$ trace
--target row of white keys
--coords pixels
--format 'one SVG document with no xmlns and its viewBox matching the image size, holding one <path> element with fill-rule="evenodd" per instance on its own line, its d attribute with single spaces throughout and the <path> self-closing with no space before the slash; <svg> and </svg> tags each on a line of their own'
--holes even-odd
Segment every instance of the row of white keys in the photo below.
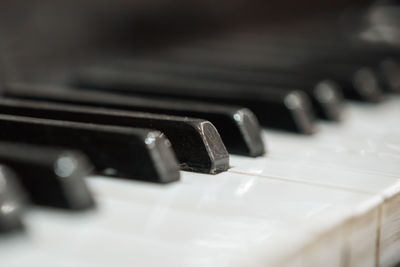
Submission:
<svg viewBox="0 0 400 267">
<path fill-rule="evenodd" d="M 38 250 L 44 256 L 40 258 L 40 266 L 53 266 L 55 259 L 51 256 L 44 262 L 45 255 L 55 255 L 57 259 L 75 260 L 95 266 L 108 266 L 113 261 L 119 266 L 158 266 L 165 262 L 174 266 L 230 266 L 239 262 L 246 266 L 257 266 L 267 259 L 266 254 L 285 236 L 293 243 L 302 227 L 310 237 L 318 229 L 331 224 L 331 220 L 344 216 L 351 212 L 347 203 L 362 203 L 368 200 L 369 195 L 306 185 L 272 180 L 232 173 L 225 173 L 214 177 L 191 173 L 184 173 L 182 181 L 166 187 L 126 181 L 115 181 L 105 178 L 92 178 L 90 182 L 99 203 L 98 212 L 83 217 L 78 215 L 54 214 L 38 210 L 30 214 L 28 221 L 30 225 L 29 239 L 17 244 L 15 248 L 5 247 L 0 250 L 5 254 L 0 258 L 9 266 L 17 266 L 23 259 L 23 263 L 34 261 L 37 253 L 32 254 L 33 259 L 29 259 L 29 253 L 25 253 L 23 258 L 17 256 L 23 251 Z M 258 254 L 261 248 L 265 249 L 262 254 Z"/>
<path fill-rule="evenodd" d="M 321 131 L 315 137 L 303 137 L 279 133 L 267 132 L 269 152 L 265 157 L 255 159 L 233 156 L 231 162 L 232 168 L 227 172 L 214 176 L 183 172 L 182 181 L 166 186 L 137 182 L 95 177 L 88 179 L 99 205 L 96 211 L 85 214 L 69 214 L 36 208 L 27 214 L 27 233 L 18 238 L 0 240 L 0 266 L 110 266 L 158 266 L 167 264 L 171 266 L 268 266 L 318 266 L 322 264 L 330 266 L 374 266 L 379 259 L 385 266 L 395 259 L 391 251 L 398 245 L 393 237 L 384 243 L 389 255 L 384 251 L 376 258 L 377 238 L 385 239 L 385 228 L 392 234 L 398 213 L 389 197 L 385 203 L 384 198 L 396 194 L 400 159 L 398 131 L 394 124 L 400 100 L 394 99 L 379 107 L 383 109 L 370 117 L 364 117 L 365 111 L 375 107 L 351 106 L 348 110 L 348 120 L 342 125 L 321 125 Z M 361 148 L 370 149 L 366 158 L 353 152 Z M 365 138 L 376 144 L 372 151 Z"/>
<path fill-rule="evenodd" d="M 321 133 L 312 137 L 295 138 L 281 133 L 268 132 L 271 147 L 268 162 L 261 159 L 253 161 L 248 161 L 244 158 L 237 160 L 242 164 L 237 169 L 241 172 L 269 178 L 289 180 L 293 182 L 318 184 L 323 186 L 356 192 L 363 192 L 379 196 L 382 202 L 377 202 L 360 214 L 354 216 L 350 223 L 343 222 L 344 227 L 339 226 L 341 230 L 350 231 L 353 236 L 347 234 L 348 239 L 344 245 L 350 247 L 343 256 L 345 266 L 374 266 L 376 262 L 383 266 L 390 266 L 400 260 L 398 253 L 400 249 L 399 234 L 400 234 L 398 184 L 400 176 L 400 111 L 400 98 L 393 97 L 383 105 L 374 106 L 364 105 L 354 105 L 349 106 L 347 121 L 340 125 L 321 125 Z M 364 261 L 369 258 L 369 265 Z M 379 249 L 379 253 L 372 252 Z M 357 240 L 363 242 L 353 242 Z"/>
</svg>

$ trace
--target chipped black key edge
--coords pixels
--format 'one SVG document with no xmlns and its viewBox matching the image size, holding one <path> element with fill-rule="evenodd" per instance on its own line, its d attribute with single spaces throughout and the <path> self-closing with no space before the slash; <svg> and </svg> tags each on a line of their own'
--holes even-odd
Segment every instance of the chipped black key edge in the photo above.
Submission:
<svg viewBox="0 0 400 267">
<path fill-rule="evenodd" d="M 215 127 L 211 123 L 206 121 L 200 124 L 202 134 L 205 140 L 207 140 L 206 144 L 206 148 L 208 151 L 212 160 L 208 172 L 212 174 L 216 174 L 225 171 L 229 168 L 229 155 L 227 151 L 223 142 L 219 142 L 220 138 L 219 134 Z"/>
</svg>

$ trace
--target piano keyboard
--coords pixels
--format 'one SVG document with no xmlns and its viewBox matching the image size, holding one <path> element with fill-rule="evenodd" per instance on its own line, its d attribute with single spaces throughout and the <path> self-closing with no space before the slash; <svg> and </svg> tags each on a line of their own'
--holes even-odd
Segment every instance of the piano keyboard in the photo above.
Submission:
<svg viewBox="0 0 400 267">
<path fill-rule="evenodd" d="M 88 184 L 94 195 L 97 205 L 97 209 L 84 213 L 72 214 L 36 207 L 29 210 L 25 217 L 27 232 L 20 235 L 6 238 L 0 244 L 1 261 L 3 266 L 23 266 L 30 265 L 51 266 L 55 264 L 62 266 L 107 266 L 114 264 L 121 266 L 158 266 L 166 262 L 174 266 L 322 266 L 375 266 L 375 260 L 382 266 L 389 266 L 398 260 L 399 236 L 399 152 L 397 142 L 399 134 L 398 121 L 400 98 L 392 97 L 381 105 L 372 107 L 353 103 L 346 107 L 346 119 L 341 125 L 320 122 L 318 135 L 304 137 L 280 132 L 264 130 L 269 146 L 267 155 L 256 159 L 231 155 L 231 169 L 215 176 L 182 171 L 180 182 L 167 185 L 161 185 L 103 177 L 88 177 Z"/>
<path fill-rule="evenodd" d="M 314 266 L 350 267 L 357 266 L 394 266 L 400 263 L 400 87 L 400 38 L 387 38 L 379 23 L 370 25 L 363 19 L 389 9 L 390 25 L 400 25 L 398 4 L 380 4 L 369 9 L 355 10 L 353 25 L 343 32 L 331 18 L 300 21 L 290 31 L 281 26 L 234 32 L 223 36 L 205 38 L 157 50 L 102 52 L 96 60 L 77 65 L 62 74 L 62 79 L 36 81 L 6 80 L 0 87 L 0 266 L 14 267 L 31 266 L 162 266 L 277 266 L 281 267 Z M 379 37 L 379 42 L 364 37 L 370 31 Z"/>
</svg>

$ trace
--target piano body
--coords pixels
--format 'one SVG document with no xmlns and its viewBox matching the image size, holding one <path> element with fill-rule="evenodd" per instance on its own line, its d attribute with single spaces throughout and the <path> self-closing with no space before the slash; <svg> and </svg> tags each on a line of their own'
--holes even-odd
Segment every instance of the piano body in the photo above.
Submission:
<svg viewBox="0 0 400 267">
<path fill-rule="evenodd" d="M 361 1 L 310 1 L 275 3 L 260 1 L 93 1 L 17 1 L 5 0 L 0 5 L 0 79 L 1 83 L 0 117 L 0 230 L 0 266 L 80 266 L 279 266 L 330 266 L 334 267 L 394 266 L 400 262 L 400 81 L 400 5 L 394 1 L 365 2 Z M 26 208 L 22 213 L 18 198 L 25 198 Z M 11 180 L 19 181 L 15 187 Z"/>
</svg>

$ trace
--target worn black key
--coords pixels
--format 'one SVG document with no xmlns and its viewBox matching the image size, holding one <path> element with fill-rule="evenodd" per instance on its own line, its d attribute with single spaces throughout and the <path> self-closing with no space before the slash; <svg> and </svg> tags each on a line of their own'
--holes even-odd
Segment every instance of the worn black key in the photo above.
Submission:
<svg viewBox="0 0 400 267">
<path fill-rule="evenodd" d="M 213 166 L 212 162 L 220 157 L 220 155 L 227 153 L 223 143 L 215 127 L 208 121 L 186 117 L 180 117 L 165 115 L 142 113 L 81 106 L 76 106 L 64 104 L 58 104 L 46 102 L 0 98 L 0 114 L 7 114 L 70 121 L 133 127 L 156 129 L 164 133 L 169 140 L 183 170 L 199 171 L 204 172 L 216 172 L 212 167 L 210 170 L 208 166 Z"/>
<path fill-rule="evenodd" d="M 18 176 L 20 182 L 29 195 L 30 200 L 37 204 L 73 210 L 82 210 L 94 207 L 94 201 L 89 191 L 84 179 L 90 172 L 92 168 L 85 156 L 79 152 L 45 147 L 35 146 L 18 143 L 0 142 L 0 164 L 4 164 L 13 169 Z"/>
<path fill-rule="evenodd" d="M 7 167 L 0 165 L 0 233 L 6 233 L 21 229 L 23 226 L 22 219 L 23 207 L 23 203 L 26 196 L 21 187 L 18 181 L 16 174 Z"/>
<path fill-rule="evenodd" d="M 123 59 L 109 64 L 116 68 L 121 68 L 125 71 L 139 71 L 146 70 L 147 72 L 160 73 L 166 72 L 185 77 L 191 77 L 219 81 L 225 81 L 243 84 L 244 85 L 257 85 L 266 90 L 284 90 L 288 88 L 297 88 L 307 94 L 310 98 L 318 116 L 323 119 L 338 121 L 342 116 L 342 102 L 343 104 L 342 92 L 338 85 L 334 82 L 329 80 L 322 80 L 318 82 L 314 82 L 306 79 L 300 76 L 296 76 L 292 75 L 290 79 L 285 75 L 281 73 L 257 72 L 229 69 L 213 66 L 209 66 L 192 64 L 188 64 L 165 60 Z"/>
<path fill-rule="evenodd" d="M 184 77 L 178 77 L 167 73 L 135 72 L 112 69 L 96 69 L 84 70 L 78 78 L 78 83 L 85 89 L 96 89 L 127 94 L 138 94 L 163 97 L 175 97 L 179 98 L 205 101 L 215 103 L 221 103 L 239 105 L 247 107 L 255 113 L 261 124 L 267 126 L 306 134 L 310 134 L 314 132 L 314 119 L 308 97 L 301 92 L 293 90 L 266 90 L 262 87 L 243 85 L 231 83 Z"/>
<path fill-rule="evenodd" d="M 215 105 L 196 102 L 169 100 L 157 100 L 152 98 L 140 97 L 129 97 L 97 92 L 81 91 L 71 89 L 48 87 L 43 86 L 19 85 L 14 84 L 3 88 L 3 94 L 9 98 L 14 98 L 49 101 L 53 102 L 112 108 L 117 109 L 174 115 L 179 116 L 187 116 L 204 119 L 210 121 L 217 129 L 222 138 L 223 142 L 231 153 L 251 156 L 259 156 L 265 153 L 264 144 L 260 132 L 260 128 L 257 119 L 251 111 L 245 108 L 221 105 Z"/>
<path fill-rule="evenodd" d="M 152 130 L 134 128 L 111 126 L 52 120 L 0 114 L 0 140 L 5 141 L 33 143 L 32 144 L 63 147 L 80 150 L 86 154 L 90 159 L 97 171 L 111 171 L 117 175 L 127 178 L 163 183 L 175 181 L 179 179 L 179 168 L 169 142 L 162 133 Z"/>
</svg>

